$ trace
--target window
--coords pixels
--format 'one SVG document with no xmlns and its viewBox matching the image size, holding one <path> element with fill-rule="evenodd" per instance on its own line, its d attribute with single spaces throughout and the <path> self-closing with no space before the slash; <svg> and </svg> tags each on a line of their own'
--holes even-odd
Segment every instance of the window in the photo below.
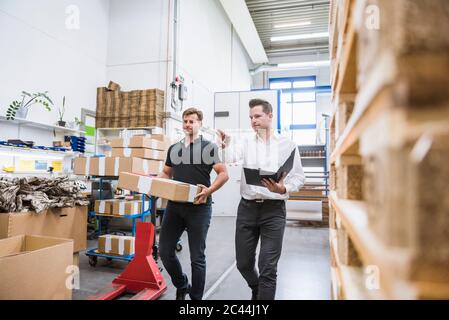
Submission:
<svg viewBox="0 0 449 320">
<path fill-rule="evenodd" d="M 304 129 L 300 130 L 296 130 L 292 131 L 293 138 L 291 139 L 294 141 L 299 145 L 301 144 L 304 145 L 312 145 L 316 144 L 316 129 Z"/>
<path fill-rule="evenodd" d="M 316 93 L 314 92 L 299 92 L 297 93 L 293 93 L 293 101 L 296 102 L 316 102 Z"/>
<path fill-rule="evenodd" d="M 314 88 L 316 84 L 314 80 L 306 81 L 308 80 L 304 80 L 302 81 L 297 81 L 293 82 L 293 88 Z"/>
<path fill-rule="evenodd" d="M 312 125 L 317 123 L 316 114 L 316 103 L 314 102 L 307 102 L 303 103 L 293 103 L 292 106 L 292 123 L 298 125 Z"/>
<path fill-rule="evenodd" d="M 287 89 L 291 88 L 291 84 L 289 83 L 281 82 L 277 82 L 279 83 L 274 83 L 269 87 L 272 89 Z"/>
<path fill-rule="evenodd" d="M 316 94 L 317 90 L 315 77 L 305 77 L 301 78 L 270 79 L 270 89 L 281 90 L 280 103 L 280 130 L 289 133 L 292 140 L 299 145 L 311 145 L 316 144 L 317 138 L 317 125 L 316 102 Z"/>
</svg>

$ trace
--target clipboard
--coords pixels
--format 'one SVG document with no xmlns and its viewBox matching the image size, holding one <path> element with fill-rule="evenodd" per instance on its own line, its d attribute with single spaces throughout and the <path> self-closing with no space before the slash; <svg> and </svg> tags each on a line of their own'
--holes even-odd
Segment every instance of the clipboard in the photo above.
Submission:
<svg viewBox="0 0 449 320">
<path fill-rule="evenodd" d="M 288 159 L 284 163 L 278 170 L 277 172 L 273 172 L 265 171 L 261 169 L 255 169 L 243 168 L 246 182 L 249 185 L 265 187 L 262 183 L 262 179 L 268 179 L 270 178 L 277 182 L 279 182 L 281 178 L 284 173 L 288 174 L 293 167 L 294 160 L 295 154 L 296 149 L 294 149 Z"/>
</svg>

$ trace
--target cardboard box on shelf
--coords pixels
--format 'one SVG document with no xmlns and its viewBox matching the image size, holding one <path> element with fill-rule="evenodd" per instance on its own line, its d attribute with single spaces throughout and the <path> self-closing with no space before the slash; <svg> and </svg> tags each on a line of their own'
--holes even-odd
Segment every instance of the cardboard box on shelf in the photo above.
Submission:
<svg viewBox="0 0 449 320">
<path fill-rule="evenodd" d="M 74 174 L 77 175 L 82 175 L 86 176 L 90 175 L 90 164 L 91 158 L 89 157 L 80 157 L 74 159 Z"/>
<path fill-rule="evenodd" d="M 98 252 L 102 253 L 115 255 L 126 256 L 131 255 L 135 253 L 135 238 L 131 236 L 104 235 L 98 238 Z"/>
<path fill-rule="evenodd" d="M 111 140 L 111 147 L 116 148 L 145 148 L 164 151 L 168 148 L 165 142 L 157 139 L 152 139 L 151 135 L 149 136 L 145 136 L 135 136 L 127 138 L 117 138 Z"/>
<path fill-rule="evenodd" d="M 72 289 L 66 285 L 68 277 L 67 268 L 73 265 L 73 240 L 37 236 L 22 235 L 0 240 L 0 300 L 70 300 L 72 297 Z"/>
<path fill-rule="evenodd" d="M 138 174 L 155 175 L 162 171 L 164 163 L 159 160 L 151 160 L 132 157 L 102 157 L 98 158 L 79 158 L 75 159 L 74 173 L 78 175 L 107 176 L 119 176 L 119 172 L 130 172 Z"/>
<path fill-rule="evenodd" d="M 135 253 L 135 241 L 134 237 L 130 236 L 119 236 L 121 237 L 116 237 L 111 239 L 111 251 L 113 254 L 124 255 L 124 256 L 131 255 Z"/>
<path fill-rule="evenodd" d="M 34 212 L 16 213 L 4 213 L 0 214 L 0 239 L 12 237 L 20 235 L 27 234 L 74 240 L 73 251 L 78 252 L 87 248 L 87 206 L 79 206 L 71 208 L 55 208 L 44 211 L 38 214 Z"/>
<path fill-rule="evenodd" d="M 142 201 L 140 200 L 118 200 L 113 202 L 112 209 L 112 214 L 121 216 L 126 215 L 132 215 L 141 214 L 142 212 Z M 149 205 L 150 205 L 149 201 L 145 201 L 144 209 L 149 209 Z"/>
<path fill-rule="evenodd" d="M 166 152 L 165 151 L 155 150 L 143 148 L 113 148 L 112 151 L 112 157 L 135 157 L 147 159 L 164 161 L 166 156 Z"/>
<path fill-rule="evenodd" d="M 94 209 L 96 213 L 101 214 L 112 214 L 112 209 L 113 203 L 116 201 L 113 199 L 110 199 L 106 200 L 96 200 Z"/>
<path fill-rule="evenodd" d="M 157 160 L 152 160 L 136 158 L 120 158 L 120 165 L 119 172 L 131 172 L 136 174 L 151 175 L 156 175 L 161 172 L 164 166 L 164 162 Z"/>
<path fill-rule="evenodd" d="M 105 165 L 104 166 L 105 170 L 104 175 L 107 176 L 118 176 L 122 162 L 120 158 L 117 158 L 107 157 L 103 160 L 99 160 L 102 161 L 104 161 Z"/>
<path fill-rule="evenodd" d="M 106 157 L 91 157 L 90 160 L 89 175 L 96 176 L 106 176 Z M 109 161 L 108 162 L 109 170 L 107 171 L 110 171 L 114 169 L 114 164 Z"/>
<path fill-rule="evenodd" d="M 132 191 L 174 201 L 183 202 L 194 202 L 194 198 L 202 189 L 198 186 L 193 185 L 169 179 L 155 178 L 127 173 L 121 173 L 119 177 L 118 188 Z"/>
</svg>

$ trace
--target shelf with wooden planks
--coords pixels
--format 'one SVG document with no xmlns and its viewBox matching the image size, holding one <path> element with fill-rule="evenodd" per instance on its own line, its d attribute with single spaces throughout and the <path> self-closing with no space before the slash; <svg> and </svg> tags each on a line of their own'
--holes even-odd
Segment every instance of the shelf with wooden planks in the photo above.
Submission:
<svg viewBox="0 0 449 320">
<path fill-rule="evenodd" d="M 333 282 L 338 282 L 337 284 L 333 284 L 333 286 L 336 290 L 332 294 L 334 300 L 378 300 L 383 298 L 380 290 L 371 288 L 369 284 L 370 279 L 366 276 L 365 271 L 361 266 L 353 266 L 345 264 L 339 259 L 339 251 L 337 231 L 331 229 L 330 234 L 330 252 L 332 264 L 332 274 Z"/>
<path fill-rule="evenodd" d="M 328 184 L 313 184 L 307 183 L 300 191 L 291 193 L 289 195 L 289 201 L 312 201 L 321 203 L 321 217 L 318 221 L 313 220 L 314 223 L 306 223 L 315 226 L 323 226 L 327 227 L 329 224 L 329 202 L 327 194 L 328 192 Z"/>
<path fill-rule="evenodd" d="M 449 283 L 440 283 L 421 281 L 415 281 L 407 279 L 413 262 L 413 251 L 408 249 L 402 248 L 388 247 L 374 234 L 369 226 L 368 221 L 366 204 L 362 201 L 344 200 L 338 199 L 335 192 L 332 192 L 330 198 L 330 204 L 333 210 L 335 210 L 336 219 L 341 221 L 342 228 L 346 231 L 352 243 L 357 254 L 362 262 L 363 266 L 368 267 L 378 268 L 379 272 L 380 291 L 372 290 L 372 297 L 383 297 L 391 299 L 417 299 L 421 298 L 432 299 L 442 299 L 447 297 L 449 293 Z M 336 231 L 331 228 L 330 237 L 330 242 L 336 242 Z M 337 244 L 332 244 L 335 250 L 338 246 Z"/>
<path fill-rule="evenodd" d="M 327 194 L 328 187 L 326 184 L 322 183 L 314 183 L 316 184 L 310 183 L 306 183 L 301 189 L 301 190 L 297 192 L 293 192 L 289 194 L 291 200 L 302 200 L 302 198 L 313 198 L 317 200 L 327 199 L 326 193 Z"/>
<path fill-rule="evenodd" d="M 329 41 L 330 45 L 332 76 L 332 87 L 338 90 L 333 90 L 332 97 L 334 97 L 336 93 L 343 93 L 348 90 L 352 90 L 351 87 L 350 80 L 347 76 L 352 74 L 355 75 L 355 42 L 354 40 L 355 34 L 352 21 L 353 17 L 352 13 L 355 1 L 351 0 L 338 0 L 334 1 L 331 1 L 330 24 L 330 37 Z"/>
<path fill-rule="evenodd" d="M 383 16 L 380 22 L 380 30 L 370 30 L 366 25 L 367 1 L 331 0 L 330 23 L 333 95 L 334 108 L 331 119 L 330 164 L 330 233 L 333 255 L 340 253 L 344 247 L 352 256 L 340 256 L 332 265 L 332 296 L 339 299 L 363 297 L 372 298 L 355 284 L 360 282 L 360 268 L 375 267 L 380 269 L 380 297 L 390 299 L 449 299 L 449 203 L 446 199 L 445 190 L 449 175 L 449 166 L 446 160 L 449 156 L 449 91 L 445 88 L 449 87 L 449 35 L 440 33 L 434 34 L 443 25 L 449 26 L 445 10 L 448 1 L 436 0 L 432 3 L 415 0 L 375 1 Z M 359 258 L 361 266 L 346 265 L 353 255 Z M 344 269 L 354 276 L 343 279 Z"/>
</svg>

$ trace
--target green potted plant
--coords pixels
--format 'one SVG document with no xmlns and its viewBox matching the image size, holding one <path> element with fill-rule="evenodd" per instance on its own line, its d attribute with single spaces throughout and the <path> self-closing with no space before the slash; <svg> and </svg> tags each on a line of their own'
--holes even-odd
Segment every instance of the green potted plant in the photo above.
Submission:
<svg viewBox="0 0 449 320">
<path fill-rule="evenodd" d="M 59 118 L 58 125 L 62 127 L 64 127 L 66 126 L 66 122 L 63 119 L 65 112 L 65 95 L 63 98 L 62 108 L 58 107 Z"/>
<path fill-rule="evenodd" d="M 42 105 L 48 111 L 52 111 L 50 106 L 54 106 L 52 100 L 48 96 L 48 91 L 42 93 L 40 92 L 31 94 L 22 90 L 22 101 L 17 100 L 13 101 L 8 108 L 6 112 L 6 116 L 7 120 L 13 120 L 17 117 L 23 119 L 27 118 L 28 111 L 30 107 L 36 104 Z"/>
</svg>

